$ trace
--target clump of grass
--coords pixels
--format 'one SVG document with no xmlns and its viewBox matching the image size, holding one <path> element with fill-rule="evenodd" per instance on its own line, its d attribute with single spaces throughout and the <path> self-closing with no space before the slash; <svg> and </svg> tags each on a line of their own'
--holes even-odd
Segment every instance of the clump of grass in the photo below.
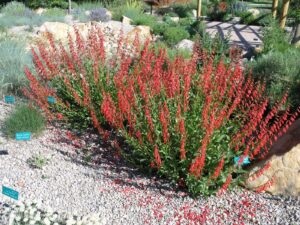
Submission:
<svg viewBox="0 0 300 225">
<path fill-rule="evenodd" d="M 43 169 L 44 166 L 48 164 L 49 161 L 50 160 L 42 155 L 42 154 L 38 153 L 40 154 L 36 154 L 31 157 L 27 160 L 28 165 L 32 168 L 37 169 Z"/>
<path fill-rule="evenodd" d="M 9 93 L 19 94 L 20 89 L 26 82 L 25 76 L 23 71 L 25 65 L 32 67 L 32 59 L 31 54 L 25 51 L 25 40 L 13 38 L 7 35 L 2 35 L 4 36 L 0 36 L 0 94 L 4 94 Z"/>
<path fill-rule="evenodd" d="M 25 104 L 20 104 L 22 105 L 17 106 L 10 116 L 8 116 L 4 122 L 3 131 L 8 137 L 13 138 L 15 137 L 15 133 L 18 132 L 30 132 L 34 134 L 39 134 L 44 130 L 45 126 L 45 120 L 43 116 L 40 111 L 31 106 L 29 106 Z"/>
</svg>

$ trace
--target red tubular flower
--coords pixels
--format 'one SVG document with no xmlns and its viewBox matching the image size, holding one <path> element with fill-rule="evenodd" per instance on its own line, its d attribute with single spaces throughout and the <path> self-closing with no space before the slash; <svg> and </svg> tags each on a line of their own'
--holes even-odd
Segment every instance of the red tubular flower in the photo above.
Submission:
<svg viewBox="0 0 300 225">
<path fill-rule="evenodd" d="M 251 175 L 248 179 L 248 181 L 253 181 L 260 177 L 264 172 L 270 168 L 271 164 L 270 162 L 267 162 L 263 167 Z"/>
<path fill-rule="evenodd" d="M 217 179 L 219 177 L 220 173 L 223 168 L 224 164 L 224 157 L 222 157 L 220 161 L 219 162 L 219 163 L 214 172 L 211 178 L 213 180 Z"/>
<path fill-rule="evenodd" d="M 232 174 L 229 174 L 227 177 L 226 181 L 225 182 L 220 189 L 217 194 L 218 195 L 219 195 L 225 192 L 229 186 L 232 180 Z"/>
<path fill-rule="evenodd" d="M 161 166 L 162 161 L 161 160 L 158 148 L 159 147 L 155 146 L 154 151 L 154 156 L 156 164 L 158 168 L 158 170 Z"/>
<path fill-rule="evenodd" d="M 274 184 L 275 180 L 275 176 L 274 175 L 271 179 L 264 184 L 256 188 L 255 187 L 255 192 L 259 193 L 263 192 L 269 188 Z"/>
<path fill-rule="evenodd" d="M 180 151 L 180 158 L 181 160 L 185 160 L 186 158 L 185 143 L 185 138 L 182 138 L 181 142 Z"/>
</svg>

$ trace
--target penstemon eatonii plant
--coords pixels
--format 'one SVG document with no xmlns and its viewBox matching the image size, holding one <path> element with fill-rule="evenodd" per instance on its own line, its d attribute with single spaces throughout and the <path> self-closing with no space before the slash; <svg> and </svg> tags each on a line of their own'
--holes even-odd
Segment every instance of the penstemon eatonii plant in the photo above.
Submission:
<svg viewBox="0 0 300 225">
<path fill-rule="evenodd" d="M 121 50 L 116 54 L 116 59 L 108 63 L 106 59 L 103 34 L 96 28 L 92 29 L 87 40 L 83 40 L 75 27 L 76 40 L 75 44 L 70 35 L 69 51 L 60 44 L 55 45 L 50 35 L 50 47 L 48 52 L 44 46 L 39 45 L 39 55 L 33 50 L 36 69 L 36 77 L 28 69 L 24 70 L 30 82 L 30 88 L 24 91 L 27 96 L 33 100 L 53 119 L 53 112 L 60 111 L 66 118 L 80 108 L 102 135 L 107 136 L 107 132 L 102 125 L 107 124 L 122 134 L 131 148 L 130 152 L 123 152 L 124 156 L 138 167 L 152 171 L 186 187 L 193 195 L 221 193 L 230 186 L 238 183 L 243 171 L 240 166 L 246 156 L 253 160 L 258 160 L 265 157 L 272 142 L 288 128 L 298 115 L 299 111 L 292 115 L 288 108 L 284 113 L 280 112 L 281 106 L 285 104 L 287 95 L 271 109 L 267 109 L 269 99 L 265 94 L 264 86 L 256 83 L 250 78 L 245 77 L 237 56 L 232 56 L 231 64 L 225 64 L 222 59 L 216 61 L 213 55 L 208 55 L 196 45 L 192 59 L 184 59 L 179 56 L 171 61 L 163 49 L 156 51 L 147 40 L 142 49 L 136 38 L 130 55 Z M 50 106 L 45 100 L 48 95 L 57 97 L 57 106 Z M 234 165 L 233 160 L 235 156 L 241 156 L 238 165 Z M 120 49 L 123 45 L 120 38 Z"/>
</svg>

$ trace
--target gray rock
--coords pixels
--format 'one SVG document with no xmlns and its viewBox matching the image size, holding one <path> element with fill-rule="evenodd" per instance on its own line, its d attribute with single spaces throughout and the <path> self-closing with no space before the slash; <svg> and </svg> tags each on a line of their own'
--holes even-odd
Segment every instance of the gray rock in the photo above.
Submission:
<svg viewBox="0 0 300 225">
<path fill-rule="evenodd" d="M 193 51 L 194 43 L 195 42 L 187 39 L 185 39 L 181 41 L 175 46 L 176 49 L 181 50 L 186 50 Z"/>
</svg>

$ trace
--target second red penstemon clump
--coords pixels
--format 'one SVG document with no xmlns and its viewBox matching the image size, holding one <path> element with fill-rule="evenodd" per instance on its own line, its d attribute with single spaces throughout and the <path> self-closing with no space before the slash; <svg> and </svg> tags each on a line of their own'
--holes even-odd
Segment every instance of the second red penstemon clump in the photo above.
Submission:
<svg viewBox="0 0 300 225">
<path fill-rule="evenodd" d="M 62 43 L 55 44 L 51 36 L 49 36 L 50 47 L 38 46 L 39 54 L 32 50 L 36 66 L 35 75 L 26 68 L 26 75 L 31 83 L 25 94 L 38 104 L 51 118 L 56 109 L 66 117 L 74 114 L 83 119 L 88 118 L 101 135 L 108 136 L 102 125 L 106 123 L 122 134 L 132 149 L 127 158 L 144 168 L 154 170 L 175 182 L 182 180 L 193 194 L 214 194 L 218 189 L 224 190 L 236 180 L 237 167 L 233 162 L 234 157 L 241 156 L 240 164 L 247 155 L 252 161 L 265 157 L 272 142 L 288 128 L 295 119 L 297 114 L 291 115 L 288 108 L 283 113 L 279 110 L 285 104 L 286 96 L 271 109 L 267 111 L 268 101 L 263 85 L 257 84 L 250 78 L 246 78 L 237 58 L 232 58 L 231 64 L 225 64 L 222 60 L 216 61 L 213 55 L 209 56 L 196 45 L 192 58 L 185 60 L 180 55 L 171 60 L 164 49 L 155 49 L 148 40 L 142 48 L 136 38 L 133 48 L 134 58 L 120 49 L 114 60 L 108 62 L 105 52 L 103 35 L 99 29 L 93 28 L 85 41 L 75 28 L 75 42 L 69 34 L 69 48 L 65 48 Z M 54 96 L 57 100 L 56 106 L 51 105 L 45 100 L 48 95 Z M 122 38 L 118 44 L 122 46 Z"/>
</svg>

